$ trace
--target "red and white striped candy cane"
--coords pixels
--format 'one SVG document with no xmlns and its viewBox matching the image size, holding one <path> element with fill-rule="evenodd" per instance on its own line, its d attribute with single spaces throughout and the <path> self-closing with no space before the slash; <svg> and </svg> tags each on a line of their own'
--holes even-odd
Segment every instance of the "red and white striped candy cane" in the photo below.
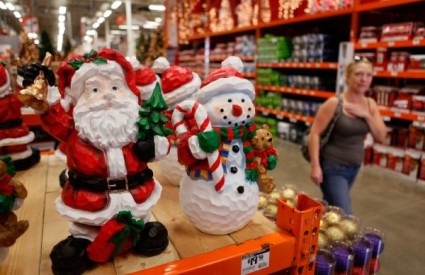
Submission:
<svg viewBox="0 0 425 275">
<path fill-rule="evenodd" d="M 195 119 L 197 125 L 201 132 L 204 132 L 213 130 L 206 109 L 201 105 L 197 102 L 192 100 L 186 100 L 175 107 L 175 109 L 172 115 L 172 123 L 176 133 L 178 137 L 178 135 L 185 133 L 189 131 L 186 126 L 185 121 L 185 116 L 187 113 L 191 113 Z M 220 191 L 223 186 L 225 181 L 223 168 L 222 167 L 219 153 L 218 149 L 211 153 L 206 153 L 209 167 L 215 185 L 215 189 L 217 192 Z"/>
</svg>

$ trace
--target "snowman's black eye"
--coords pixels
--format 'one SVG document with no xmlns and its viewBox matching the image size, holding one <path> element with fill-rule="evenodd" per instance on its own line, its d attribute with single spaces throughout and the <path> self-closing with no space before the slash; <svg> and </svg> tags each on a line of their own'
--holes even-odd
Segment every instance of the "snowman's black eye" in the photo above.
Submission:
<svg viewBox="0 0 425 275">
<path fill-rule="evenodd" d="M 228 102 L 231 103 L 232 101 L 232 99 L 228 99 Z"/>
<path fill-rule="evenodd" d="M 220 112 L 224 112 L 224 109 L 222 108 L 221 107 Z"/>
<path fill-rule="evenodd" d="M 241 102 L 244 103 L 245 101 L 245 99 L 242 99 Z"/>
<path fill-rule="evenodd" d="M 100 91 L 98 88 L 94 88 L 93 87 L 92 92 L 96 93 Z"/>
<path fill-rule="evenodd" d="M 112 89 L 113 91 L 117 91 L 118 89 L 118 87 L 117 86 L 113 86 Z"/>
<path fill-rule="evenodd" d="M 251 111 L 253 109 L 250 107 L 249 106 L 248 111 Z"/>
<path fill-rule="evenodd" d="M 224 116 L 223 119 L 227 119 L 227 116 Z"/>
</svg>

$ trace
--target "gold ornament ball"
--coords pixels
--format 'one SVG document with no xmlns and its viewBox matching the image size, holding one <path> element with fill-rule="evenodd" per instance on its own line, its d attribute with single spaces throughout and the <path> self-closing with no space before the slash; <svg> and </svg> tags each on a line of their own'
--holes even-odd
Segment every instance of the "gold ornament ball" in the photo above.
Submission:
<svg viewBox="0 0 425 275">
<path fill-rule="evenodd" d="M 333 211 L 329 211 L 324 214 L 323 219 L 327 221 L 330 224 L 336 224 L 340 222 L 342 218 L 342 215 L 339 213 Z"/>
<path fill-rule="evenodd" d="M 293 208 L 296 208 L 296 202 L 294 200 L 288 199 L 286 202 L 287 205 Z"/>
<path fill-rule="evenodd" d="M 290 200 L 295 198 L 297 194 L 295 190 L 293 188 L 289 187 L 287 188 L 285 188 L 281 193 L 282 198 L 284 198 Z"/>
<path fill-rule="evenodd" d="M 344 219 L 346 220 L 342 220 L 339 224 L 339 226 L 347 235 L 351 236 L 355 235 L 359 232 L 359 228 L 358 223 L 354 221 L 349 219 Z"/>
<path fill-rule="evenodd" d="M 280 193 L 276 191 L 273 191 L 273 192 L 269 194 L 269 203 L 273 204 L 277 204 L 277 202 L 281 197 L 280 198 Z"/>
<path fill-rule="evenodd" d="M 264 196 L 260 195 L 259 198 L 258 208 L 261 209 L 262 209 L 267 206 L 268 202 L 268 199 Z"/>
<path fill-rule="evenodd" d="M 337 226 L 332 226 L 326 229 L 326 235 L 329 239 L 329 240 L 333 242 L 334 241 L 340 241 L 344 240 L 346 236 L 344 232 L 344 231 Z"/>
<path fill-rule="evenodd" d="M 322 219 L 320 221 L 320 229 L 324 229 L 328 228 L 328 222 L 326 220 Z"/>
<path fill-rule="evenodd" d="M 263 213 L 264 213 L 265 216 L 269 218 L 274 219 L 276 218 L 277 210 L 277 205 L 273 204 L 268 204 Z"/>
<path fill-rule="evenodd" d="M 318 241 L 318 248 L 321 249 L 326 248 L 329 244 L 329 240 L 327 236 L 326 236 L 324 232 L 320 232 L 319 234 Z"/>
</svg>

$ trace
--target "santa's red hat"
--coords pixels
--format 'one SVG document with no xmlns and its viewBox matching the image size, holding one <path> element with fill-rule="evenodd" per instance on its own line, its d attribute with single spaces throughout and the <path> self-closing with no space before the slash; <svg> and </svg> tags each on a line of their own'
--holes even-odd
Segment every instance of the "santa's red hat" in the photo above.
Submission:
<svg viewBox="0 0 425 275">
<path fill-rule="evenodd" d="M 222 62 L 222 67 L 219 69 L 209 74 L 209 75 L 202 83 L 201 88 L 197 94 L 197 100 L 201 103 L 205 103 L 212 97 L 218 94 L 231 93 L 243 93 L 248 95 L 252 101 L 255 97 L 255 90 L 253 84 L 242 76 L 241 72 L 243 68 L 243 64 L 240 58 L 235 56 L 230 56 Z"/>
<path fill-rule="evenodd" d="M 9 75 L 6 69 L 3 65 L 0 64 L 0 97 L 4 96 L 10 93 L 11 92 L 10 79 Z"/>
<path fill-rule="evenodd" d="M 132 66 L 134 70 L 135 74 L 135 79 L 136 85 L 140 92 L 141 100 L 148 100 L 151 96 L 156 85 L 158 83 L 160 84 L 161 81 L 158 75 L 156 75 L 154 71 L 150 68 L 141 64 L 137 59 L 138 58 L 133 57 L 133 58 L 128 59 Z"/>
<path fill-rule="evenodd" d="M 165 58 L 161 57 L 156 59 L 152 68 L 156 73 L 161 74 L 161 85 L 164 99 L 171 108 L 176 104 L 194 95 L 198 90 L 201 84 L 201 81 L 198 75 L 187 68 L 175 65 L 171 66 Z"/>
<path fill-rule="evenodd" d="M 61 95 L 68 103 L 75 104 L 84 91 L 85 81 L 90 78 L 101 73 L 120 75 L 126 80 L 125 83 L 132 92 L 139 98 L 140 94 L 135 84 L 134 72 L 130 63 L 116 50 L 104 48 L 98 52 L 92 51 L 88 54 L 81 55 L 73 54 L 60 64 L 57 72 L 58 76 L 58 88 Z"/>
</svg>

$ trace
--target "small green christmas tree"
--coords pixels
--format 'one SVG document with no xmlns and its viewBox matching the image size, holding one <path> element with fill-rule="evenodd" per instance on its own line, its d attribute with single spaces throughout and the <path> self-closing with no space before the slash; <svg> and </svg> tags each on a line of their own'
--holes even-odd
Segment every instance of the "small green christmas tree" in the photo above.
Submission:
<svg viewBox="0 0 425 275">
<path fill-rule="evenodd" d="M 150 137 L 153 137 L 155 135 L 164 136 L 168 136 L 174 132 L 165 126 L 168 121 L 167 117 L 162 113 L 165 109 L 166 111 L 168 107 L 162 95 L 160 85 L 157 83 L 151 96 L 149 100 L 143 102 L 141 108 L 139 112 L 140 117 L 137 123 L 138 127 L 139 127 L 138 140 L 146 140 Z"/>
</svg>

